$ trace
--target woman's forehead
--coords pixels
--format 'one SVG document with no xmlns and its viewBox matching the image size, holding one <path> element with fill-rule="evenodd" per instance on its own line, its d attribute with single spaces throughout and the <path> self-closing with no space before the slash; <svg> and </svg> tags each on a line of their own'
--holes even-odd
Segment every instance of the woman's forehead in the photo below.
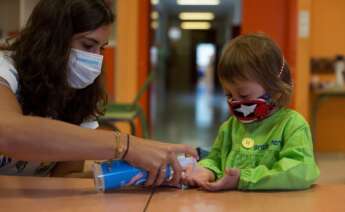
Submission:
<svg viewBox="0 0 345 212">
<path fill-rule="evenodd" d="M 78 33 L 74 35 L 75 39 L 80 39 L 85 38 L 94 40 L 101 44 L 101 43 L 105 43 L 107 41 L 111 31 L 111 27 L 107 25 L 103 26 L 102 26 L 94 30 L 80 33 Z"/>
</svg>

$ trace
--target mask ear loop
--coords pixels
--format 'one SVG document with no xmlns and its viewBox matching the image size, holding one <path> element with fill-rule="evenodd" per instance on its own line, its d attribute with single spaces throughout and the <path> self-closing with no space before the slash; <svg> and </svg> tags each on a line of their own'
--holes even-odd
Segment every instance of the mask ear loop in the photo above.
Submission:
<svg viewBox="0 0 345 212">
<path fill-rule="evenodd" d="M 282 62 L 282 63 L 280 71 L 278 75 L 279 78 L 281 78 L 281 76 L 284 70 L 285 64 L 285 59 L 283 55 Z"/>
<path fill-rule="evenodd" d="M 281 76 L 284 71 L 285 65 L 285 59 L 283 55 L 282 60 L 282 65 L 280 71 L 278 75 L 278 79 L 279 77 L 281 80 Z M 292 81 L 291 83 L 291 87 L 294 87 L 294 83 Z"/>
</svg>

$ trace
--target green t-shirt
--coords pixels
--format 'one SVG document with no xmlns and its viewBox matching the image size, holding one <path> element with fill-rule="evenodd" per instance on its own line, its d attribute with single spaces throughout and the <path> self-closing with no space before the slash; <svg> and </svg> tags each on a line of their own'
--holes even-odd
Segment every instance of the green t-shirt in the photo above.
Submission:
<svg viewBox="0 0 345 212">
<path fill-rule="evenodd" d="M 267 190 L 304 189 L 310 187 L 316 180 L 319 177 L 320 173 L 315 161 L 313 151 L 313 145 L 309 126 L 302 116 L 293 110 L 283 108 L 275 112 L 269 117 L 261 121 L 248 124 L 243 124 L 234 117 L 230 117 L 220 128 L 210 153 L 206 158 L 199 162 L 200 165 L 213 171 L 218 179 L 222 177 L 226 168 L 236 168 L 240 169 L 240 179 L 238 189 L 243 190 Z"/>
</svg>

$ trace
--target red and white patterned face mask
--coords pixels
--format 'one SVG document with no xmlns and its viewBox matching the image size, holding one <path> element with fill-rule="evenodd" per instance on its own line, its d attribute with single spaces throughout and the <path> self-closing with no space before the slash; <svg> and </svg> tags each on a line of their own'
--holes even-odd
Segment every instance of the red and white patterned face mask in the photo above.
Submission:
<svg viewBox="0 0 345 212">
<path fill-rule="evenodd" d="M 235 116 L 238 120 L 244 123 L 251 123 L 255 121 L 262 120 L 269 116 L 274 109 L 275 105 L 272 101 L 271 95 L 265 94 L 257 99 L 237 101 L 232 99 L 228 99 L 228 103 L 230 110 L 231 114 Z"/>
</svg>

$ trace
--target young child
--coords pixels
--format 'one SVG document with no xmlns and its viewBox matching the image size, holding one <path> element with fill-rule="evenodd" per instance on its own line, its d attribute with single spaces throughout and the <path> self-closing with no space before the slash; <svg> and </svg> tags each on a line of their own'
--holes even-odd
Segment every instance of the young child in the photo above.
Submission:
<svg viewBox="0 0 345 212">
<path fill-rule="evenodd" d="M 210 153 L 205 159 L 201 160 L 196 167 L 189 167 L 186 171 L 183 182 L 191 186 L 198 186 L 210 191 L 229 190 L 280 190 L 305 189 L 311 186 L 319 176 L 320 172 L 315 162 L 313 151 L 313 144 L 309 127 L 303 117 L 295 111 L 286 108 L 289 102 L 292 90 L 292 82 L 289 67 L 277 45 L 269 38 L 262 34 L 250 34 L 240 36 L 232 40 L 225 48 L 220 59 L 218 74 L 224 90 L 227 95 L 229 107 L 232 115 L 220 128 Z"/>
</svg>

